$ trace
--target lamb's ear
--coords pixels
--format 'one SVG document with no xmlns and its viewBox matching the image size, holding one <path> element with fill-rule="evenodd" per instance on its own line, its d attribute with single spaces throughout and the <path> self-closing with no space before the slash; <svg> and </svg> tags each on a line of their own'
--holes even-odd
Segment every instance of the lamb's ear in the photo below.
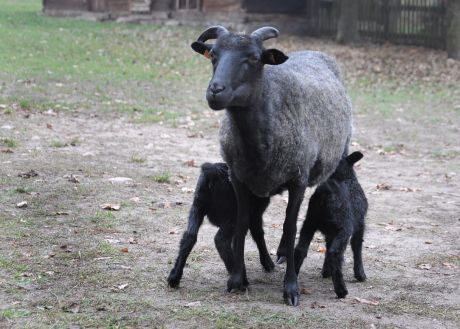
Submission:
<svg viewBox="0 0 460 329">
<path fill-rule="evenodd" d="M 286 55 L 281 51 L 277 49 L 265 49 L 262 54 L 261 59 L 264 64 L 274 65 L 278 65 L 284 63 L 289 57 Z"/>
<path fill-rule="evenodd" d="M 198 53 L 204 56 L 209 59 L 210 58 L 209 53 L 210 49 L 211 51 L 212 46 L 199 41 L 198 41 L 191 43 L 191 48 Z"/>
<path fill-rule="evenodd" d="M 357 162 L 362 159 L 364 155 L 361 152 L 357 151 L 356 151 L 346 157 L 347 161 L 350 165 L 354 165 Z"/>
</svg>

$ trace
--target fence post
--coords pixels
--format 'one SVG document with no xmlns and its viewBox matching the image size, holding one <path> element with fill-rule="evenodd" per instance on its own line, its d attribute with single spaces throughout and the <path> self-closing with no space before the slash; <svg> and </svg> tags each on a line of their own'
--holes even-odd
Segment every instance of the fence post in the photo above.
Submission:
<svg viewBox="0 0 460 329">
<path fill-rule="evenodd" d="M 383 6 L 382 10 L 383 18 L 383 35 L 384 41 L 388 41 L 389 37 L 390 25 L 390 15 L 391 15 L 390 11 L 389 0 L 383 0 L 382 2 Z"/>
</svg>

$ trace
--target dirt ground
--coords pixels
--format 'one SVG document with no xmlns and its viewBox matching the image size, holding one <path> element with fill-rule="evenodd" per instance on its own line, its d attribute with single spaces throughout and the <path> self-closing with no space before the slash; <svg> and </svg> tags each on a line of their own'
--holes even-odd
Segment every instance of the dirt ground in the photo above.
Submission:
<svg viewBox="0 0 460 329">
<path fill-rule="evenodd" d="M 141 327 L 192 328 L 457 328 L 460 321 L 459 269 L 460 265 L 460 144 L 460 97 L 456 94 L 425 96 L 423 92 L 394 103 L 391 113 L 366 108 L 375 101 L 362 95 L 355 97 L 354 137 L 351 150 L 362 150 L 365 156 L 356 170 L 370 203 L 363 254 L 368 281 L 360 283 L 353 279 L 351 252 L 347 250 L 344 270 L 349 296 L 341 301 L 334 296 L 331 279 L 321 279 L 320 270 L 324 255 L 324 242 L 320 234 L 315 237 L 299 277 L 302 292 L 300 306 L 296 308 L 284 306 L 282 296 L 283 265 L 277 267 L 274 273 L 265 273 L 259 264 L 256 246 L 247 238 L 246 258 L 250 288 L 245 294 L 225 294 L 227 275 L 213 244 L 214 226 L 204 224 L 178 290 L 167 289 L 166 279 L 175 258 L 201 163 L 220 160 L 217 134 L 220 115 L 207 109 L 179 118 L 176 124 L 139 122 L 131 114 L 99 112 L 96 107 L 89 111 L 52 109 L 36 111 L 11 103 L 0 108 L 0 287 L 0 328 L 137 328 Z M 273 254 L 279 242 L 287 199 L 286 195 L 274 197 L 264 218 L 267 244 Z M 310 189 L 303 205 L 297 227 L 302 224 Z M 101 209 L 102 204 L 120 205 L 119 211 Z M 392 65 L 377 63 L 371 69 L 384 70 Z M 356 56 L 366 54 L 366 48 L 354 50 Z M 18 207 L 22 201 L 28 202 L 26 207 Z"/>
</svg>

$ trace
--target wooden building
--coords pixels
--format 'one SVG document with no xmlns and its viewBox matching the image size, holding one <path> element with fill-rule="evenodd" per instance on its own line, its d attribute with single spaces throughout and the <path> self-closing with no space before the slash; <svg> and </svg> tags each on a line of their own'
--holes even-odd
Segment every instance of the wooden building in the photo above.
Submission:
<svg viewBox="0 0 460 329">
<path fill-rule="evenodd" d="M 207 25 L 216 23 L 229 25 L 235 28 L 250 28 L 266 24 L 277 26 L 285 32 L 304 32 L 306 25 L 306 11 L 308 0 L 172 0 L 43 0 L 43 10 L 45 14 L 55 16 L 85 16 L 97 19 L 116 19 L 124 21 L 168 21 L 177 23 Z"/>
</svg>

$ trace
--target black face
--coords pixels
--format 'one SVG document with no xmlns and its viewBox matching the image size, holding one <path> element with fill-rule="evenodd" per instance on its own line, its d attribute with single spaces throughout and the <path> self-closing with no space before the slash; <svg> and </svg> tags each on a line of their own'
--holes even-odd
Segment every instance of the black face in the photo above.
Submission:
<svg viewBox="0 0 460 329">
<path fill-rule="evenodd" d="M 267 50 L 263 48 L 262 42 L 253 36 L 244 35 L 229 33 L 218 37 L 214 45 L 206 44 L 202 42 L 193 42 L 192 48 L 211 60 L 213 67 L 213 76 L 207 89 L 206 96 L 210 108 L 214 110 L 221 110 L 230 107 L 244 107 L 248 105 L 262 75 L 263 68 L 264 64 L 270 64 L 275 65 L 283 63 L 288 58 L 281 51 L 274 49 Z"/>
</svg>

